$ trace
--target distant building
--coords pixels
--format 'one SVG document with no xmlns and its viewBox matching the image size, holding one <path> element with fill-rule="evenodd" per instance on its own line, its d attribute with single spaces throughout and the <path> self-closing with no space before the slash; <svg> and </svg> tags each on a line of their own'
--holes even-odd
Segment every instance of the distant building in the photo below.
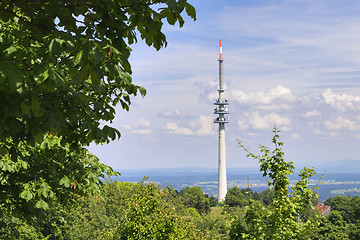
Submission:
<svg viewBox="0 0 360 240">
<path fill-rule="evenodd" d="M 316 205 L 315 208 L 321 215 L 323 217 L 324 217 L 330 213 L 330 206 L 328 206 L 320 203 Z"/>
</svg>

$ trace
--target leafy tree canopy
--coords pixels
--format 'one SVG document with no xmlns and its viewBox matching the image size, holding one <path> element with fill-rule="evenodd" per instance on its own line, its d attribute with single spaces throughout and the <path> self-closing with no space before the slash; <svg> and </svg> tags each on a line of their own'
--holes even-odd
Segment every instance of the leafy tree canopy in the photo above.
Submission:
<svg viewBox="0 0 360 240">
<path fill-rule="evenodd" d="M 185 0 L 63 0 L 59 1 L 51 0 L 18 1 L 2 0 L 0 6 L 0 141 L 5 141 L 10 137 L 15 143 L 24 140 L 32 144 L 43 140 L 44 134 L 49 133 L 63 136 L 62 141 L 87 145 L 91 142 L 102 143 L 121 137 L 119 131 L 101 123 L 113 121 L 115 114 L 115 105 L 120 102 L 123 109 L 129 110 L 130 95 L 145 94 L 145 89 L 132 83 L 131 76 L 131 67 L 128 60 L 131 52 L 130 45 L 136 42 L 139 34 L 146 44 L 158 50 L 166 45 L 166 38 L 162 31 L 165 19 L 171 25 L 178 23 L 182 27 L 184 23 L 182 11 L 195 20 L 196 10 Z M 6 152 L 9 148 L 3 147 L 0 152 Z"/>
<path fill-rule="evenodd" d="M 16 146 L 21 155 L 14 159 L 8 154 L 3 155 L 0 164 L 0 239 L 38 239 L 38 237 L 31 237 L 30 233 L 37 232 L 30 229 L 38 226 L 47 219 L 44 215 L 49 208 L 60 205 L 69 205 L 79 195 L 85 195 L 90 194 L 95 195 L 99 194 L 102 182 L 101 178 L 118 174 L 108 166 L 99 162 L 98 158 L 90 154 L 87 149 L 82 148 L 77 151 L 71 151 L 69 143 L 62 146 L 60 138 L 53 136 L 47 135 L 41 144 L 37 143 L 34 147 L 21 142 Z"/>
<path fill-rule="evenodd" d="M 332 212 L 334 210 L 339 211 L 343 218 L 346 222 L 351 222 L 352 214 L 354 210 L 351 197 L 347 196 L 336 196 L 333 198 L 329 198 L 323 203 L 326 205 L 332 206 L 331 207 Z"/>
<path fill-rule="evenodd" d="M 184 204 L 188 207 L 192 207 L 196 209 L 201 214 L 210 212 L 210 205 L 209 198 L 206 197 L 200 187 L 185 187 L 187 188 L 180 190 L 180 195 L 183 199 Z"/>
<path fill-rule="evenodd" d="M 51 203 L 63 204 L 72 199 L 73 194 L 80 195 L 99 192 L 102 177 L 117 174 L 109 167 L 102 164 L 83 147 L 92 143 L 105 143 L 120 137 L 120 131 L 105 124 L 111 123 L 115 116 L 115 107 L 119 102 L 124 110 L 129 110 L 130 97 L 139 94 L 146 95 L 145 89 L 132 83 L 130 64 L 128 60 L 131 52 L 130 46 L 136 42 L 139 36 L 148 45 L 158 50 L 167 44 L 162 28 L 166 20 L 168 24 L 183 26 L 184 22 L 183 18 L 184 12 L 195 20 L 196 10 L 185 0 L 32 0 L 2 0 L 0 4 L 0 193 L 0 236 L 9 239 L 18 239 L 10 229 L 1 227 L 10 224 L 20 231 L 20 226 L 32 226 L 31 221 L 41 221 L 41 210 L 47 209 Z"/>
<path fill-rule="evenodd" d="M 346 223 L 343 219 L 342 215 L 337 211 L 335 210 L 336 211 L 331 211 L 329 215 L 326 216 L 311 237 L 311 239 L 317 240 L 334 239 L 349 239 L 349 236 L 346 230 Z"/>
<path fill-rule="evenodd" d="M 230 189 L 229 189 L 226 195 L 225 201 L 224 203 L 230 207 L 234 207 L 237 206 L 241 207 L 245 206 L 249 204 L 249 198 L 243 194 L 239 187 L 236 186 Z"/>
<path fill-rule="evenodd" d="M 262 155 L 256 155 L 250 152 L 239 142 L 240 147 L 243 147 L 250 157 L 258 160 L 260 164 L 260 169 L 263 173 L 263 177 L 268 177 L 268 184 L 273 190 L 273 200 L 266 209 L 260 202 L 256 201 L 252 204 L 247 212 L 244 220 L 234 221 L 230 234 L 230 239 L 309 239 L 309 237 L 319 223 L 318 216 L 312 216 L 303 221 L 300 217 L 306 211 L 313 209 L 312 202 L 313 194 L 312 189 L 308 188 L 309 178 L 315 175 L 314 169 L 305 168 L 299 173 L 300 180 L 294 186 L 290 193 L 288 189 L 289 183 L 289 179 L 288 175 L 293 174 L 294 166 L 292 162 L 288 162 L 284 160 L 284 153 L 281 147 L 283 143 L 278 141 L 279 136 L 279 132 L 275 127 L 272 141 L 276 148 L 272 152 L 266 146 L 260 146 Z"/>
</svg>

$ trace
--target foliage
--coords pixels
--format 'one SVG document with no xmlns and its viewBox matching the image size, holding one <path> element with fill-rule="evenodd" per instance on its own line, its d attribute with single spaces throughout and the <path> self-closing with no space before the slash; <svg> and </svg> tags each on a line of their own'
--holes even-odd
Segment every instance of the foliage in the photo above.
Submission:
<svg viewBox="0 0 360 240">
<path fill-rule="evenodd" d="M 206 214 L 204 214 L 195 219 L 194 220 L 195 223 L 197 227 L 200 231 L 204 233 L 206 239 L 222 239 L 220 240 L 228 239 L 228 232 L 230 228 L 230 219 L 228 215 L 223 213 L 223 212 L 220 206 L 216 206 L 218 207 L 212 207 L 210 213 Z"/>
<path fill-rule="evenodd" d="M 15 236 L 7 239 L 75 239 L 210 239 L 206 233 L 208 230 L 203 231 L 199 229 L 201 225 L 194 220 L 194 218 L 199 218 L 197 221 L 201 222 L 202 216 L 193 208 L 185 208 L 178 195 L 173 195 L 172 188 L 162 188 L 153 183 L 147 183 L 143 181 L 138 183 L 122 183 L 118 182 L 108 183 L 101 186 L 102 193 L 100 199 L 90 195 L 86 196 L 75 197 L 76 202 L 71 205 L 62 205 L 56 202 L 52 204 L 50 209 L 44 213 L 43 220 L 36 225 L 31 225 L 23 226 L 18 232 L 26 229 L 27 236 L 23 231 L 21 237 Z"/>
<path fill-rule="evenodd" d="M 38 226 L 44 219 L 44 211 L 56 203 L 66 205 L 77 195 L 83 195 L 90 194 L 95 195 L 99 194 L 102 181 L 100 178 L 107 176 L 118 175 L 111 168 L 99 162 L 97 158 L 89 153 L 84 147 L 76 151 L 71 151 L 69 144 L 61 145 L 61 138 L 49 135 L 46 135 L 41 144 L 37 143 L 34 147 L 22 142 L 18 143 L 15 149 L 20 153 L 15 160 L 9 154 L 5 154 L 0 160 L 0 192 L 0 209 L 1 211 L 0 222 L 4 223 L 9 221 L 13 222 L 10 225 L 12 234 L 23 234 L 18 231 L 21 225 Z M 0 232 L 3 232 L 2 226 Z"/>
<path fill-rule="evenodd" d="M 273 201 L 274 197 L 274 191 L 270 188 L 259 193 L 255 192 L 254 192 L 249 188 L 241 189 L 236 186 L 228 190 L 224 203 L 230 207 L 234 207 L 236 206 L 241 207 L 248 206 L 250 205 L 252 201 L 259 201 L 265 206 L 267 206 Z"/>
<path fill-rule="evenodd" d="M 260 146 L 262 156 L 251 153 L 239 143 L 240 147 L 244 148 L 248 152 L 248 156 L 259 160 L 260 165 L 260 169 L 263 173 L 263 177 L 268 177 L 268 185 L 273 188 L 274 194 L 274 201 L 266 208 L 259 202 L 254 202 L 247 211 L 243 222 L 239 217 L 234 220 L 232 228 L 230 232 L 230 238 L 235 239 L 308 239 L 310 234 L 314 231 L 319 222 L 317 216 L 309 218 L 305 222 L 300 219 L 301 214 L 309 209 L 313 209 L 312 202 L 312 190 L 308 188 L 309 178 L 315 175 L 315 171 L 312 169 L 305 168 L 299 173 L 300 180 L 296 183 L 291 192 L 288 191 L 289 179 L 288 175 L 293 174 L 294 166 L 292 162 L 286 162 L 284 159 L 284 154 L 281 148 L 283 143 L 278 141 L 279 136 L 278 131 L 275 127 L 272 141 L 276 147 L 272 152 L 266 146 Z"/>
<path fill-rule="evenodd" d="M 209 200 L 204 194 L 201 188 L 199 187 L 185 187 L 187 188 L 181 190 L 180 192 L 180 196 L 181 196 L 185 205 L 185 206 L 194 208 L 201 214 L 205 214 L 210 212 L 210 205 Z"/>
<path fill-rule="evenodd" d="M 125 110 L 129 110 L 130 96 L 138 94 L 145 95 L 145 89 L 132 83 L 131 78 L 131 67 L 128 60 L 131 52 L 130 45 L 137 42 L 137 32 L 147 45 L 152 46 L 158 50 L 166 45 L 166 38 L 162 31 L 163 23 L 166 19 L 171 26 L 179 22 L 180 28 L 184 23 L 182 11 L 195 20 L 195 9 L 185 0 L 119 0 L 109 1 L 103 0 L 29 1 L 21 0 L 15 1 L 5 0 L 0 3 L 0 141 L 5 142 L 10 138 L 16 143 L 25 140 L 31 144 L 42 141 L 44 135 L 49 133 L 63 137 L 62 142 L 88 144 L 92 142 L 101 143 L 118 138 L 121 132 L 103 123 L 113 121 L 115 114 L 115 106 L 119 101 Z M 3 146 L 0 151 L 5 152 L 10 150 Z"/>
<path fill-rule="evenodd" d="M 312 237 L 314 239 L 347 239 L 356 240 L 360 238 L 360 224 L 359 219 L 360 199 L 357 195 L 352 198 L 348 196 L 336 196 L 333 198 L 329 198 L 324 202 L 326 206 L 327 205 L 331 206 L 331 210 L 330 214 L 325 217 L 320 225 L 315 232 Z"/>
<path fill-rule="evenodd" d="M 124 205 L 125 199 L 129 198 L 133 189 L 132 184 L 128 183 L 121 184 L 117 182 L 104 184 L 102 188 L 103 196 L 99 199 L 92 196 L 82 197 L 77 200 L 74 206 L 69 209 L 64 215 L 66 223 L 60 226 L 59 227 L 65 239 L 113 239 L 120 225 L 121 220 L 125 217 L 124 210 Z"/>
<path fill-rule="evenodd" d="M 314 233 L 311 238 L 312 239 L 317 240 L 334 239 L 349 239 L 349 237 L 346 231 L 346 223 L 343 219 L 342 215 L 338 211 L 334 210 L 336 211 L 331 211 L 329 215 L 326 216 Z"/>
<path fill-rule="evenodd" d="M 270 189 L 265 190 L 258 194 L 258 199 L 256 200 L 260 200 L 264 206 L 267 206 L 271 204 L 274 198 L 274 192 L 273 190 L 269 188 Z"/>
<path fill-rule="evenodd" d="M 176 211 L 180 207 L 174 204 L 178 196 L 173 194 L 171 188 L 162 188 L 151 182 L 147 183 L 144 181 L 137 183 L 123 183 L 117 182 L 103 185 L 104 193 L 103 198 L 99 201 L 91 197 L 84 198 L 79 203 L 77 207 L 72 209 L 66 217 L 66 224 L 61 227 L 65 239 L 178 239 L 201 239 L 202 234 L 195 231 L 192 217 L 188 216 L 189 212 Z"/>
<path fill-rule="evenodd" d="M 360 223 L 360 197 L 358 196 L 354 196 L 351 200 L 352 212 L 352 216 L 351 221 L 354 223 Z"/>
<path fill-rule="evenodd" d="M 249 205 L 249 198 L 242 193 L 239 187 L 236 186 L 230 189 L 229 189 L 226 195 L 224 203 L 230 207 L 234 207 L 237 206 L 242 207 L 248 205 Z"/>
<path fill-rule="evenodd" d="M 218 201 L 217 200 L 214 196 L 210 196 L 209 199 L 210 207 L 214 207 L 218 205 Z M 204 195 L 208 197 L 208 195 L 206 194 Z"/>
<path fill-rule="evenodd" d="M 172 25 L 179 23 L 180 27 L 184 25 L 183 12 L 195 20 L 196 10 L 185 0 L 77 0 L 55 1 L 51 0 L 19 1 L 4 0 L 0 2 L 0 193 L 0 237 L 7 239 L 37 239 L 47 235 L 42 226 L 46 225 L 48 217 L 61 218 L 62 214 L 51 211 L 54 209 L 63 210 L 80 195 L 99 194 L 101 182 L 99 178 L 116 174 L 111 168 L 101 163 L 83 147 L 92 143 L 105 143 L 120 137 L 120 131 L 107 125 L 115 118 L 115 107 L 119 102 L 124 110 L 129 110 L 130 97 L 139 94 L 146 95 L 145 89 L 132 83 L 129 59 L 131 51 L 130 46 L 136 42 L 139 36 L 149 45 L 158 50 L 167 44 L 162 28 L 165 21 Z"/>
<path fill-rule="evenodd" d="M 326 205 L 327 205 L 331 206 L 331 210 L 334 210 L 339 211 L 339 212 L 343 218 L 347 223 L 352 222 L 352 219 L 354 208 L 351 197 L 347 196 L 336 196 L 333 198 L 329 198 L 323 203 Z"/>
<path fill-rule="evenodd" d="M 161 189 L 153 183 L 144 184 L 144 182 L 135 185 L 134 193 L 132 197 L 125 200 L 125 213 L 126 217 L 121 221 L 116 237 L 118 239 L 183 239 L 196 238 L 195 231 L 191 231 L 192 228 L 191 223 L 191 218 L 183 216 L 177 215 L 174 207 L 168 204 L 163 198 L 167 193 L 166 189 Z"/>
</svg>

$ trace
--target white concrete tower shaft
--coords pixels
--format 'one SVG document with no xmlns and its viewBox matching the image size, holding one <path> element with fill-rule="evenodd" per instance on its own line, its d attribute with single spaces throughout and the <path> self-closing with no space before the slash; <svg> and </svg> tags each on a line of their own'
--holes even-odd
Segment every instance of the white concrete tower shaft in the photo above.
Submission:
<svg viewBox="0 0 360 240">
<path fill-rule="evenodd" d="M 218 91 L 219 93 L 219 97 L 214 104 L 218 106 L 214 110 L 214 114 L 218 114 L 218 117 L 213 121 L 219 124 L 219 134 L 218 157 L 218 201 L 224 201 L 227 191 L 227 185 L 226 164 L 226 160 L 225 137 L 225 124 L 228 123 L 228 117 L 226 116 L 229 112 L 227 107 L 228 103 L 227 99 L 224 98 L 224 91 L 225 93 L 223 78 L 223 70 L 222 47 L 222 42 L 220 39 L 220 47 L 219 68 L 219 87 Z"/>
</svg>

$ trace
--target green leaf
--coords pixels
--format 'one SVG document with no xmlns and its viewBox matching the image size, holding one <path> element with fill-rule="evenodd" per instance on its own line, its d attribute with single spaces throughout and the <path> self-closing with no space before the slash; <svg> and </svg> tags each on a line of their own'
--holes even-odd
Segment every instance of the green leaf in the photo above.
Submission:
<svg viewBox="0 0 360 240">
<path fill-rule="evenodd" d="M 195 20 L 196 20 L 196 12 L 195 8 L 191 5 L 192 4 L 186 3 L 186 12 L 189 16 Z"/>
<path fill-rule="evenodd" d="M 30 117 L 31 109 L 31 104 L 29 99 L 24 99 L 21 104 L 21 110 L 23 115 L 28 115 L 26 116 Z"/>
<path fill-rule="evenodd" d="M 49 71 L 49 75 L 52 81 L 54 82 L 56 88 L 57 87 L 61 87 L 65 85 L 65 82 L 61 75 L 58 71 L 59 70 L 53 69 L 55 68 L 50 68 Z"/>
<path fill-rule="evenodd" d="M 76 54 L 75 61 L 76 64 L 80 64 L 83 54 L 83 50 L 81 50 Z"/>
<path fill-rule="evenodd" d="M 103 132 L 104 130 L 106 134 L 113 140 L 117 139 L 116 138 L 116 133 L 114 129 L 115 128 L 110 127 L 106 125 L 103 127 Z"/>
<path fill-rule="evenodd" d="M 100 63 L 102 56 L 100 51 L 97 46 L 93 46 L 95 47 L 90 51 L 90 55 L 91 59 L 92 60 L 94 65 L 98 65 Z"/>
<path fill-rule="evenodd" d="M 7 76 L 9 87 L 11 91 L 16 91 L 23 86 L 23 75 L 21 70 L 15 63 L 9 62 L 3 62 L 1 67 L 0 72 L 4 71 L 6 76 Z"/>
<path fill-rule="evenodd" d="M 173 11 L 177 10 L 177 4 L 175 0 L 167 0 L 167 3 L 171 10 Z"/>
<path fill-rule="evenodd" d="M 145 96 L 147 92 L 145 88 L 141 87 L 139 87 L 139 90 L 142 97 L 146 97 Z"/>
<path fill-rule="evenodd" d="M 49 53 L 51 57 L 55 57 L 57 55 L 61 52 L 61 46 L 65 41 L 62 39 L 55 38 L 51 40 L 49 47 Z"/>
<path fill-rule="evenodd" d="M 31 109 L 34 114 L 35 115 L 39 115 L 38 112 L 39 112 L 40 104 L 37 97 L 36 96 L 32 96 L 31 101 Z"/>
<path fill-rule="evenodd" d="M 8 148 L 4 145 L 0 145 L 0 156 L 3 156 L 8 153 Z M 2 167 L 3 166 L 0 166 L 0 170 Z M 0 161 L 2 162 L 1 159 Z"/>
<path fill-rule="evenodd" d="M 39 209 L 43 209 L 45 210 L 49 208 L 48 204 L 43 200 L 41 198 L 40 200 L 36 202 L 35 207 Z"/>
<path fill-rule="evenodd" d="M 44 82 L 49 76 L 49 74 L 48 70 L 44 64 L 40 64 L 36 69 L 34 75 L 34 79 L 36 82 L 36 83 L 40 84 Z"/>
<path fill-rule="evenodd" d="M 70 187 L 71 183 L 69 178 L 66 176 L 65 176 L 60 180 L 59 184 L 62 185 L 63 185 L 67 188 Z"/>
<path fill-rule="evenodd" d="M 96 85 L 96 86 L 100 85 L 101 79 L 98 74 L 95 70 L 92 70 L 90 73 L 90 77 L 92 84 Z"/>
<path fill-rule="evenodd" d="M 27 189 L 23 190 L 20 194 L 20 198 L 22 198 L 26 200 L 27 201 L 31 200 L 34 196 L 34 195 L 30 190 Z"/>
<path fill-rule="evenodd" d="M 170 12 L 167 14 L 167 21 L 170 25 L 174 25 L 176 23 L 176 19 L 173 14 L 174 13 Z"/>
</svg>

